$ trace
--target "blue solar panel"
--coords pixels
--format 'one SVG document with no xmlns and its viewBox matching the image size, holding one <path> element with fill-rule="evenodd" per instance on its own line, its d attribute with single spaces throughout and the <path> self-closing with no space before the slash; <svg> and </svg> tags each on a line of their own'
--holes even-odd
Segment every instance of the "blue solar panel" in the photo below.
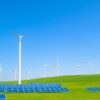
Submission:
<svg viewBox="0 0 100 100">
<path fill-rule="evenodd" d="M 57 88 L 56 87 L 55 92 L 62 92 L 62 88 Z"/>
<path fill-rule="evenodd" d="M 17 93 L 19 92 L 17 89 L 13 89 L 12 92 Z"/>
<path fill-rule="evenodd" d="M 39 86 L 44 87 L 42 86 L 49 87 L 61 87 L 61 84 L 57 84 L 45 83 L 33 83 L 31 84 L 35 86 Z"/>
<path fill-rule="evenodd" d="M 12 89 L 8 89 L 7 92 L 13 92 L 13 90 Z"/>
<path fill-rule="evenodd" d="M 100 92 L 100 87 L 97 88 L 91 87 L 86 89 L 90 92 Z"/>
<path fill-rule="evenodd" d="M 27 87 L 22 88 L 25 90 L 29 90 L 29 88 Z"/>
<path fill-rule="evenodd" d="M 39 91 L 39 89 L 36 89 L 33 91 L 38 93 Z"/>
<path fill-rule="evenodd" d="M 45 89 L 40 89 L 39 92 L 49 92 Z"/>
<path fill-rule="evenodd" d="M 32 91 L 31 89 L 28 91 L 34 93 L 35 92 L 34 88 Z"/>
<path fill-rule="evenodd" d="M 29 93 L 30 91 L 25 89 L 24 91 L 25 93 Z"/>
<path fill-rule="evenodd" d="M 19 87 L 16 89 L 23 89 L 23 87 Z"/>
<path fill-rule="evenodd" d="M 35 83 L 31 84 L 23 84 L 19 85 L 15 84 L 11 84 L 7 85 L 9 84 L 4 84 L 0 85 L 0 92 L 8 92 L 17 93 L 21 93 L 26 92 L 24 93 L 34 92 L 32 93 L 36 92 L 38 93 L 41 92 L 46 93 L 44 92 L 49 93 L 53 92 L 51 93 L 56 92 L 68 92 L 68 89 L 64 88 L 62 88 L 60 84 L 56 84 L 44 83 Z"/>
<path fill-rule="evenodd" d="M 0 94 L 0 98 L 5 98 L 5 95 L 4 94 Z"/>
<path fill-rule="evenodd" d="M 25 91 L 22 89 L 18 89 L 18 92 L 23 93 Z"/>
<path fill-rule="evenodd" d="M 12 89 L 16 89 L 15 90 L 19 88 L 15 87 L 12 87 Z"/>
<path fill-rule="evenodd" d="M 5 92 L 5 90 L 4 89 L 0 89 L 0 92 Z"/>
<path fill-rule="evenodd" d="M 8 88 L 4 88 L 7 89 L 12 89 L 12 87 L 6 87 Z"/>
<path fill-rule="evenodd" d="M 0 100 L 6 100 L 6 98 L 5 94 L 0 94 Z"/>
<path fill-rule="evenodd" d="M 64 88 L 63 87 L 62 92 L 68 92 L 69 90 L 70 89 Z"/>
</svg>

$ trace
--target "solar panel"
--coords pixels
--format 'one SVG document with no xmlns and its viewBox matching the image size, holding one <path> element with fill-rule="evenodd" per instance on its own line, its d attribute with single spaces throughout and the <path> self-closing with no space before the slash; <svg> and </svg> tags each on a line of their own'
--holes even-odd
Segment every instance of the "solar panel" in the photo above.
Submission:
<svg viewBox="0 0 100 100">
<path fill-rule="evenodd" d="M 39 92 L 39 89 L 34 89 L 34 92 Z"/>
<path fill-rule="evenodd" d="M 13 90 L 12 89 L 8 89 L 7 92 L 13 92 Z"/>
<path fill-rule="evenodd" d="M 29 93 L 30 91 L 28 89 L 24 89 L 24 93 Z"/>
<path fill-rule="evenodd" d="M 14 93 L 18 93 L 19 92 L 18 89 L 13 89 L 12 92 Z"/>
<path fill-rule="evenodd" d="M 0 92 L 5 92 L 5 89 L 0 89 Z"/>
<path fill-rule="evenodd" d="M 22 85 L 14 84 L 4 84 L 0 85 L 0 92 L 4 92 L 19 93 L 31 93 L 29 92 L 35 93 L 33 92 L 39 93 L 43 93 L 41 92 L 45 93 L 49 93 L 53 92 L 51 93 L 60 92 L 66 92 L 70 91 L 66 88 L 62 88 L 60 84 L 56 84 L 44 83 L 35 83 L 31 84 L 20 84 Z"/>
<path fill-rule="evenodd" d="M 22 89 L 18 89 L 18 90 L 19 93 L 23 93 L 25 91 Z"/>
<path fill-rule="evenodd" d="M 90 92 L 100 92 L 100 87 L 94 88 L 96 87 L 91 87 L 86 89 Z"/>
<path fill-rule="evenodd" d="M 37 91 L 43 93 L 44 91 L 44 93 L 48 91 L 45 89 L 39 89 L 39 91 Z"/>
<path fill-rule="evenodd" d="M 6 98 L 5 94 L 0 94 L 0 100 L 6 100 Z"/>
</svg>

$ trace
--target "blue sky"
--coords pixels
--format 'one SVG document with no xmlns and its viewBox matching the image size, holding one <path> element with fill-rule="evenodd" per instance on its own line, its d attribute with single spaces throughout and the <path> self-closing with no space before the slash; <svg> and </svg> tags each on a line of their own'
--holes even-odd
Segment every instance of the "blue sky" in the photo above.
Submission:
<svg viewBox="0 0 100 100">
<path fill-rule="evenodd" d="M 22 53 L 22 78 L 25 79 L 27 78 L 27 72 L 30 71 L 31 73 L 31 78 L 42 77 L 43 77 L 43 73 L 45 64 L 48 64 L 47 72 L 47 76 L 56 76 L 56 62 L 57 58 L 59 58 L 60 70 L 60 74 L 62 75 L 85 74 L 96 74 L 100 73 L 100 60 L 99 62 L 100 56 L 100 1 L 98 0 L 10 0 L 2 1 L 4 0 L 0 1 L 0 64 L 2 67 L 2 72 L 0 72 L 0 81 L 11 80 L 15 79 L 14 78 L 14 69 L 18 70 L 18 43 L 17 39 L 14 34 L 16 33 L 25 34 L 25 36 L 22 41 L 23 42 Z"/>
</svg>

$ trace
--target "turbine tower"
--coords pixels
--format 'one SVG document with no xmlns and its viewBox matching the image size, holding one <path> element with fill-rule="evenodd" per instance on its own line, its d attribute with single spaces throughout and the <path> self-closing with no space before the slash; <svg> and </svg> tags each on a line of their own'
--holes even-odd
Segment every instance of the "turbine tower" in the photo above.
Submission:
<svg viewBox="0 0 100 100">
<path fill-rule="evenodd" d="M 93 74 L 94 69 L 93 71 L 90 69 L 93 69 L 93 65 L 94 66 L 92 61 L 90 61 L 88 62 L 89 68 L 89 73 L 92 74 Z"/>
<path fill-rule="evenodd" d="M 43 77 L 46 78 L 47 76 L 47 70 L 48 64 L 45 64 L 44 66 L 44 70 Z"/>
<path fill-rule="evenodd" d="M 0 80 L 2 77 L 2 65 L 0 65 Z"/>
<path fill-rule="evenodd" d="M 27 79 L 30 80 L 31 78 L 31 72 L 29 70 L 27 73 Z"/>
<path fill-rule="evenodd" d="M 0 73 L 2 70 L 2 65 L 0 65 Z"/>
<path fill-rule="evenodd" d="M 61 75 L 60 74 L 60 70 L 59 67 L 60 69 L 59 60 L 57 57 L 57 66 L 56 64 L 57 70 L 57 76 Z"/>
<path fill-rule="evenodd" d="M 16 76 L 17 78 L 17 72 L 15 68 L 14 73 L 14 81 L 18 80 L 17 79 Z"/>
<path fill-rule="evenodd" d="M 77 72 L 77 73 L 75 74 L 80 75 L 80 72 L 81 64 L 79 64 L 76 66 Z"/>
<path fill-rule="evenodd" d="M 23 37 L 23 35 L 21 35 L 17 34 L 18 41 L 19 43 L 18 42 L 19 48 L 19 60 L 18 58 L 19 62 L 18 66 L 19 64 L 19 69 L 17 70 L 19 70 L 18 83 L 19 84 L 21 84 L 21 80 L 22 76 L 21 78 L 22 70 L 21 72 L 22 68 L 22 41 L 21 41 Z"/>
</svg>

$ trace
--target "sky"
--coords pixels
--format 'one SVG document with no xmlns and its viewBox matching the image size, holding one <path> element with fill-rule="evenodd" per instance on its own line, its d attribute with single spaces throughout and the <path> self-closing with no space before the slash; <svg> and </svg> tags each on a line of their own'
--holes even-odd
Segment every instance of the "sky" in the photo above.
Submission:
<svg viewBox="0 0 100 100">
<path fill-rule="evenodd" d="M 44 77 L 45 69 L 47 74 L 46 75 L 47 77 L 56 76 L 57 74 L 57 58 L 59 62 L 59 66 L 60 74 L 58 75 L 69 75 L 92 74 L 99 74 L 100 72 L 100 0 L 0 0 L 0 81 L 3 81 L 14 80 L 15 76 L 15 69 L 17 72 L 17 80 L 18 78 L 18 39 L 17 39 L 15 34 L 23 34 L 25 35 L 22 40 L 22 79 L 27 79 L 28 77 L 28 73 L 30 73 L 30 78 L 35 78 Z"/>
</svg>

